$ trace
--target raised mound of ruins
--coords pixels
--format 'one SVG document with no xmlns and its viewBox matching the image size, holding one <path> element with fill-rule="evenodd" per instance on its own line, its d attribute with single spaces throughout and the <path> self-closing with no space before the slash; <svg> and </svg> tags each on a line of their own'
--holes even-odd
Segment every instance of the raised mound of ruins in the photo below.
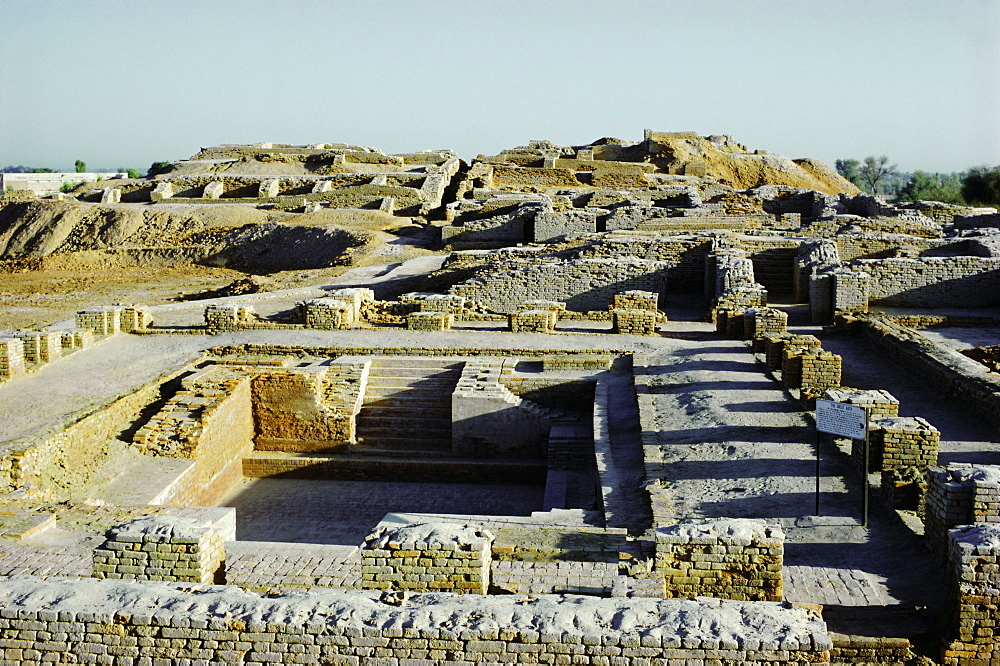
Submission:
<svg viewBox="0 0 1000 666">
<path fill-rule="evenodd" d="M 1000 545 L 1000 365 L 1000 217 L 996 211 L 922 202 L 901 206 L 864 194 L 820 162 L 747 149 L 729 137 L 647 131 L 640 142 L 608 138 L 571 147 L 540 140 L 467 161 L 447 149 L 395 155 L 350 144 L 209 146 L 147 178 L 97 181 L 51 197 L 9 192 L 0 204 L 0 467 L 0 660 L 23 663 L 552 663 L 967 664 L 1000 660 L 996 615 Z"/>
</svg>

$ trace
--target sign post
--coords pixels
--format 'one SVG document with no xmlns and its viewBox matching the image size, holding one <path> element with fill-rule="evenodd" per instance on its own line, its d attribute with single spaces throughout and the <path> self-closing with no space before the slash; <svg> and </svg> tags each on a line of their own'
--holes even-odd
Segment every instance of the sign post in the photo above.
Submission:
<svg viewBox="0 0 1000 666">
<path fill-rule="evenodd" d="M 869 450 L 868 427 L 868 412 L 864 407 L 820 399 L 816 399 L 817 452 L 816 473 L 816 515 L 819 515 L 820 475 L 820 462 L 819 433 L 825 433 L 857 440 L 865 440 L 865 475 L 863 487 L 862 510 L 862 524 L 867 526 L 868 510 L 868 462 Z"/>
</svg>

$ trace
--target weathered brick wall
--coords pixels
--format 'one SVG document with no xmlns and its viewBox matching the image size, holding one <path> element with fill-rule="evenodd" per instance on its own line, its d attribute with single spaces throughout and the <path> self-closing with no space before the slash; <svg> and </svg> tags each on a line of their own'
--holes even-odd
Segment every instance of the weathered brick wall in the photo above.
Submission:
<svg viewBox="0 0 1000 666">
<path fill-rule="evenodd" d="M 945 643 L 942 662 L 949 666 L 958 666 L 963 664 L 1000 663 L 1000 629 L 997 625 L 997 612 L 1000 607 L 1000 525 L 991 523 L 960 527 L 950 531 L 948 537 L 948 570 L 947 627 L 950 640 Z"/>
<path fill-rule="evenodd" d="M 344 444 L 354 440 L 354 414 L 331 409 L 325 404 L 326 380 L 330 368 L 319 363 L 304 367 L 284 369 L 272 368 L 257 368 L 252 370 L 252 404 L 254 425 L 257 436 L 256 449 L 267 450 L 303 451 L 322 449 Z"/>
<path fill-rule="evenodd" d="M 660 319 L 658 311 L 654 310 L 632 309 L 612 309 L 613 333 L 627 335 L 656 335 Z"/>
<path fill-rule="evenodd" d="M 190 504 L 210 504 L 218 500 L 241 476 L 241 458 L 253 449 L 254 425 L 252 420 L 250 378 L 244 370 L 222 366 L 211 366 L 204 370 L 184 379 L 180 390 L 135 434 L 133 441 L 147 454 L 191 459 L 195 461 L 193 472 L 185 477 L 182 484 L 165 499 L 175 506 Z"/>
<path fill-rule="evenodd" d="M 423 311 L 411 313 L 407 316 L 407 329 L 411 330 L 432 331 L 444 331 L 452 328 L 454 321 L 454 315 L 447 312 L 439 312 Z"/>
<path fill-rule="evenodd" d="M 742 519 L 711 519 L 659 527 L 656 531 L 656 570 L 665 576 L 665 593 L 668 598 L 706 596 L 727 599 L 777 601 L 782 599 L 782 569 L 784 534 L 779 526 L 768 526 L 762 520 Z"/>
<path fill-rule="evenodd" d="M 23 340 L 16 338 L 0 338 L 0 381 L 23 375 L 26 371 Z"/>
<path fill-rule="evenodd" d="M 870 300 L 881 305 L 912 307 L 989 307 L 1000 304 L 1000 258 L 959 256 L 952 257 L 891 258 L 876 260 L 859 260 L 849 264 L 870 275 Z"/>
<path fill-rule="evenodd" d="M 964 463 L 953 463 L 946 468 L 930 467 L 927 472 L 928 488 L 926 499 L 925 528 L 926 540 L 930 548 L 944 558 L 947 548 L 949 530 L 957 526 L 978 523 L 1000 523 L 1000 466 L 980 465 L 974 466 Z"/>
<path fill-rule="evenodd" d="M 26 578 L 0 580 L 0 633 L 0 659 L 16 663 L 117 660 L 125 662 L 200 660 L 216 663 L 238 662 L 254 665 L 301 662 L 358 664 L 395 663 L 553 663 L 574 661 L 640 664 L 658 659 L 690 663 L 827 664 L 832 643 L 824 622 L 805 608 L 770 602 L 703 600 L 604 599 L 554 596 L 413 594 L 404 599 L 375 592 L 340 593 L 319 591 L 264 597 L 229 586 L 194 587 L 178 583 Z"/>
<path fill-rule="evenodd" d="M 206 521 L 172 516 L 149 516 L 135 519 L 113 527 L 106 532 L 106 541 L 93 550 L 93 577 L 103 579 L 128 579 L 187 582 L 212 584 L 225 582 L 225 555 L 223 535 Z"/>
<path fill-rule="evenodd" d="M 518 310 L 508 314 L 508 326 L 512 332 L 550 333 L 554 331 L 558 318 L 558 313 L 551 310 L 537 310 Z"/>
<path fill-rule="evenodd" d="M 484 595 L 488 593 L 493 535 L 488 531 L 471 526 L 448 523 L 420 523 L 394 527 L 380 527 L 366 537 L 361 551 L 362 563 L 361 588 L 376 590 L 403 590 L 415 592 L 446 592 Z"/>
<path fill-rule="evenodd" d="M 614 294 L 624 290 L 634 289 L 664 293 L 666 289 L 666 263 L 626 257 L 617 260 L 591 259 L 544 263 L 478 277 L 452 287 L 449 291 L 503 312 L 513 311 L 524 301 L 538 299 L 564 301 L 568 308 L 580 311 L 603 309 Z"/>
</svg>

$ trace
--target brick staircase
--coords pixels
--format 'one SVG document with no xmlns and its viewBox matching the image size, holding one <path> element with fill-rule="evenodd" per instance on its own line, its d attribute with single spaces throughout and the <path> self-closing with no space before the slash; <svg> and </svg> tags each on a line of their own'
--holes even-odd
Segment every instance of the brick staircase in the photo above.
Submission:
<svg viewBox="0 0 1000 666">
<path fill-rule="evenodd" d="M 357 419 L 357 451 L 384 454 L 392 452 L 450 454 L 452 446 L 451 396 L 461 374 L 463 362 L 450 359 L 411 357 L 373 358 L 361 410 Z"/>
</svg>

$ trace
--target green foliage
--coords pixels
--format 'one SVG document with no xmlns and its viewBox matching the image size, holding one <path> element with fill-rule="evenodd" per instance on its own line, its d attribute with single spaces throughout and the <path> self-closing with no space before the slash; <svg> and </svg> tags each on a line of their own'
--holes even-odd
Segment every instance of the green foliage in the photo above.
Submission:
<svg viewBox="0 0 1000 666">
<path fill-rule="evenodd" d="M 859 170 L 860 176 L 865 186 L 866 191 L 872 194 L 880 194 L 880 184 L 890 180 L 892 176 L 896 174 L 897 170 L 896 165 L 890 165 L 888 157 L 884 155 L 877 157 L 873 156 L 869 156 L 864 159 L 864 163 Z"/>
<path fill-rule="evenodd" d="M 83 184 L 83 180 L 78 182 L 67 182 L 62 184 L 60 188 L 60 192 L 65 193 L 70 192 L 79 186 Z"/>
<path fill-rule="evenodd" d="M 171 162 L 159 161 L 152 164 L 146 175 L 148 177 L 153 177 L 160 174 L 169 172 L 171 169 Z"/>
<path fill-rule="evenodd" d="M 82 173 L 86 172 L 86 163 L 81 160 L 75 160 L 75 173 Z"/>
<path fill-rule="evenodd" d="M 961 191 L 964 198 L 969 204 L 988 205 L 1000 205 L 1000 165 L 991 168 L 984 166 L 972 168 L 966 175 L 963 182 Z"/>
<path fill-rule="evenodd" d="M 30 173 L 54 173 L 53 169 L 49 168 L 32 168 Z"/>
<path fill-rule="evenodd" d="M 860 171 L 861 164 L 859 160 L 853 159 L 838 159 L 835 163 L 836 170 L 840 175 L 861 189 L 862 183 Z"/>
<path fill-rule="evenodd" d="M 960 175 L 931 173 L 918 170 L 912 174 L 900 190 L 898 194 L 900 201 L 939 201 L 944 203 L 964 205 L 965 201 L 962 195 L 962 183 Z"/>
<path fill-rule="evenodd" d="M 133 168 L 125 168 L 123 167 L 118 170 L 121 172 L 126 173 L 128 178 L 133 179 L 137 179 L 143 177 L 138 170 Z"/>
</svg>

